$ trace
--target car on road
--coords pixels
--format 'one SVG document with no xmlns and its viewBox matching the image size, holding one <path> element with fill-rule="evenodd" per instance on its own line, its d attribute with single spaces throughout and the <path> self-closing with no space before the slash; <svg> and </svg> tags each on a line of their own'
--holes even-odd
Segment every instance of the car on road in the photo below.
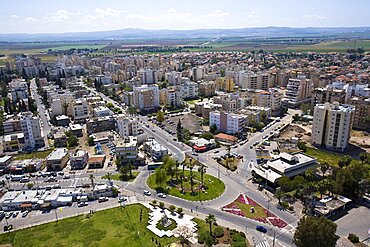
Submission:
<svg viewBox="0 0 370 247">
<path fill-rule="evenodd" d="M 120 196 L 118 199 L 118 203 L 124 202 L 127 201 L 127 198 L 123 196 Z"/>
<path fill-rule="evenodd" d="M 25 218 L 29 213 L 29 211 L 25 211 L 22 213 L 22 217 Z"/>
<path fill-rule="evenodd" d="M 155 132 L 155 129 L 153 127 L 152 131 Z"/>
<path fill-rule="evenodd" d="M 198 156 L 198 153 L 197 153 L 193 151 L 192 150 L 192 155 L 197 156 Z"/>
<path fill-rule="evenodd" d="M 63 177 L 63 179 L 70 179 L 70 175 L 69 174 L 65 174 Z"/>
<path fill-rule="evenodd" d="M 20 211 L 17 211 L 13 213 L 13 218 L 16 218 L 18 216 L 19 212 Z"/>
<path fill-rule="evenodd" d="M 215 150 L 214 153 L 219 153 L 220 151 L 219 150 Z"/>
<path fill-rule="evenodd" d="M 5 214 L 5 218 L 8 219 L 13 215 L 13 212 L 8 212 Z"/>
<path fill-rule="evenodd" d="M 21 183 L 25 183 L 30 182 L 30 179 L 27 177 L 25 177 L 21 179 L 20 182 Z"/>
<path fill-rule="evenodd" d="M 166 198 L 167 197 L 165 193 L 158 193 L 157 196 L 161 198 Z"/>
<path fill-rule="evenodd" d="M 64 172 L 59 172 L 58 174 L 59 176 L 63 176 L 64 174 Z"/>
<path fill-rule="evenodd" d="M 257 227 L 256 225 L 256 230 L 264 233 L 267 233 L 267 229 L 265 227 L 258 225 Z"/>
<path fill-rule="evenodd" d="M 47 182 L 55 182 L 58 180 L 56 178 L 50 177 L 50 178 L 45 181 Z"/>
<path fill-rule="evenodd" d="M 99 203 L 108 201 L 109 200 L 108 197 L 99 197 L 98 201 Z"/>
<path fill-rule="evenodd" d="M 83 207 L 88 205 L 88 203 L 86 202 L 79 202 L 78 205 L 78 207 Z"/>
<path fill-rule="evenodd" d="M 144 190 L 144 195 L 151 196 L 151 192 L 147 190 Z"/>
</svg>

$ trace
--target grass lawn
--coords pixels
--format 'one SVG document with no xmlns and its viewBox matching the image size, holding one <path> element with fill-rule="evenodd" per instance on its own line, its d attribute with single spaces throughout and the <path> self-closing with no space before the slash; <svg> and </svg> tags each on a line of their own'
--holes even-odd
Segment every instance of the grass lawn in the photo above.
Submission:
<svg viewBox="0 0 370 247">
<path fill-rule="evenodd" d="M 199 99 L 194 99 L 192 100 L 187 100 L 186 103 L 193 105 L 196 103 L 202 101 Z"/>
<path fill-rule="evenodd" d="M 54 150 L 52 149 L 49 150 L 37 152 L 33 152 L 28 154 L 18 154 L 13 157 L 14 160 L 18 160 L 33 159 L 44 159 Z"/>
<path fill-rule="evenodd" d="M 245 204 L 239 202 L 235 202 L 235 203 L 241 210 L 245 215 L 245 217 L 250 218 L 260 217 L 261 218 L 266 218 L 267 216 L 267 215 L 264 208 L 260 206 L 256 206 Z M 253 213 L 251 213 L 251 208 L 252 206 L 255 210 L 255 212 Z"/>
<path fill-rule="evenodd" d="M 159 238 L 146 228 L 148 220 L 148 209 L 140 204 L 135 204 L 121 208 L 119 207 L 112 209 L 96 212 L 90 219 L 83 215 L 71 218 L 60 220 L 58 223 L 54 222 L 5 234 L 0 234 L 0 244 L 10 244 L 16 247 L 44 246 L 46 247 L 59 246 L 84 246 L 88 247 L 93 246 L 128 246 L 132 247 L 141 246 L 156 246 L 152 241 L 152 237 L 158 239 L 162 247 L 174 242 L 178 239 L 165 237 Z M 142 222 L 139 222 L 141 209 L 143 212 Z"/>
<path fill-rule="evenodd" d="M 139 172 L 134 172 L 132 173 L 133 177 L 131 179 L 128 175 L 128 177 L 124 177 L 120 174 L 111 174 L 110 177 L 111 180 L 122 181 L 132 182 L 137 176 L 138 176 Z M 108 179 L 108 175 L 104 175 L 103 177 L 102 175 L 102 179 Z"/>
<path fill-rule="evenodd" d="M 163 188 L 169 186 L 169 190 L 164 190 L 155 182 L 155 178 L 154 174 L 150 175 L 147 181 L 148 186 L 152 189 L 157 190 L 163 191 L 173 196 L 192 201 L 197 201 L 201 200 L 203 201 L 207 200 L 211 200 L 218 197 L 223 194 L 225 188 L 225 184 L 220 180 L 208 174 L 204 174 L 204 184 L 208 189 L 204 192 L 199 192 L 199 188 L 201 183 L 200 180 L 200 173 L 193 171 L 193 173 L 195 176 L 194 181 L 195 183 L 193 187 L 194 189 L 194 194 L 191 193 L 191 188 L 189 179 L 190 175 L 190 171 L 186 170 L 185 173 L 185 178 L 183 184 L 185 192 L 184 194 L 180 193 L 181 187 L 180 180 L 173 180 L 171 184 L 170 178 L 169 176 L 165 184 L 164 182 Z"/>
<path fill-rule="evenodd" d="M 335 166 L 338 167 L 338 162 L 344 155 L 345 154 L 341 154 L 332 152 L 325 150 L 316 149 L 316 148 L 307 147 L 306 154 L 316 158 L 319 163 L 326 162 L 328 162 L 331 166 Z M 352 158 L 352 160 L 351 164 L 356 163 L 360 163 L 361 161 L 357 159 Z"/>
</svg>

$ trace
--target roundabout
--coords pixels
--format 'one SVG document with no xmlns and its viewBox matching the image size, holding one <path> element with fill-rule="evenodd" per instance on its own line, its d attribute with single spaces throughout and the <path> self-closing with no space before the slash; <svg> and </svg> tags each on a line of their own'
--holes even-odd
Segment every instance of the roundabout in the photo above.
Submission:
<svg viewBox="0 0 370 247">
<path fill-rule="evenodd" d="M 150 188 L 159 192 L 165 193 L 172 196 L 191 201 L 207 201 L 212 200 L 219 197 L 224 193 L 225 189 L 225 185 L 222 181 L 215 177 L 208 174 L 202 174 L 201 172 L 186 170 L 182 170 L 177 175 L 171 176 L 162 176 L 164 179 L 160 179 L 160 171 L 157 171 L 149 176 L 147 180 L 147 184 Z"/>
</svg>

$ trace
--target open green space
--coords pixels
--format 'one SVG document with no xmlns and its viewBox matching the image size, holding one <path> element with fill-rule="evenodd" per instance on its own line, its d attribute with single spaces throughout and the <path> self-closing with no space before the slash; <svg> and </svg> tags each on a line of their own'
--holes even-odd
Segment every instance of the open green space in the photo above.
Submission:
<svg viewBox="0 0 370 247">
<path fill-rule="evenodd" d="M 13 157 L 14 160 L 18 160 L 33 159 L 45 159 L 53 150 L 54 149 L 49 149 L 49 150 L 37 152 L 33 152 L 28 154 L 18 154 Z"/>
<path fill-rule="evenodd" d="M 166 181 L 163 183 L 162 187 L 156 183 L 155 174 L 150 175 L 146 182 L 151 189 L 161 191 L 173 196 L 192 201 L 202 201 L 211 200 L 216 198 L 222 195 L 225 190 L 225 184 L 220 180 L 208 174 L 204 174 L 204 184 L 206 188 L 204 192 L 200 189 L 201 183 L 201 173 L 199 172 L 193 171 L 193 188 L 194 192 L 191 191 L 190 176 L 190 171 L 185 169 L 184 173 L 183 186 L 185 192 L 181 193 L 181 184 L 180 179 L 172 179 L 171 177 L 167 177 Z M 182 173 L 182 171 L 179 172 Z"/>
<path fill-rule="evenodd" d="M 369 51 L 370 49 L 370 40 L 358 40 L 354 41 L 351 40 L 347 41 L 333 41 L 323 42 L 316 44 L 312 45 L 292 46 L 286 48 L 285 50 L 290 51 L 299 51 L 303 52 L 307 51 L 318 52 L 345 52 L 347 49 L 352 48 L 356 48 L 363 47 L 365 51 Z"/>
<path fill-rule="evenodd" d="M 46 246 L 46 247 L 57 246 L 84 246 L 88 247 L 93 246 L 128 246 L 133 247 L 140 246 L 159 246 L 152 242 L 152 238 L 158 239 L 162 247 L 177 241 L 174 237 L 170 238 L 166 237 L 160 238 L 146 228 L 148 220 L 148 209 L 140 204 L 135 204 L 124 207 L 119 207 L 94 213 L 90 218 L 85 215 L 64 219 L 57 222 L 53 222 L 0 235 L 0 244 L 10 244 L 15 247 Z M 140 213 L 142 209 L 142 220 L 140 223 Z"/>
<path fill-rule="evenodd" d="M 132 177 L 126 176 L 122 174 L 113 174 L 109 175 L 109 176 L 107 174 L 103 176 L 102 175 L 102 179 L 109 179 L 109 177 L 110 175 L 110 178 L 111 180 L 122 181 L 132 182 L 139 174 L 141 172 L 132 172 Z"/>
<path fill-rule="evenodd" d="M 338 161 L 345 156 L 342 154 L 331 152 L 326 150 L 316 149 L 318 148 L 307 147 L 307 149 L 305 153 L 310 156 L 316 158 L 319 163 L 327 162 L 330 164 L 329 165 L 338 167 Z M 358 163 L 356 162 L 360 163 L 361 161 L 357 159 L 353 158 L 352 159 L 351 164 Z"/>
<path fill-rule="evenodd" d="M 239 202 L 235 202 L 235 203 L 238 207 L 245 215 L 245 217 L 250 218 L 254 218 L 258 217 L 262 218 L 266 218 L 267 216 L 266 212 L 264 208 L 260 206 L 255 206 L 247 204 L 246 204 Z M 252 206 L 253 207 L 255 211 L 253 214 L 251 211 Z"/>
</svg>

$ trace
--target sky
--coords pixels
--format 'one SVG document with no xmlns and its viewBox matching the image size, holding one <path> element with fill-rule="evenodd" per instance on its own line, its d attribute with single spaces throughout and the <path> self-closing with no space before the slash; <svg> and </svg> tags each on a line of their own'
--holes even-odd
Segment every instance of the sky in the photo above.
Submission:
<svg viewBox="0 0 370 247">
<path fill-rule="evenodd" d="M 0 16 L 0 33 L 47 33 L 80 32 L 111 30 L 130 28 L 155 29 L 172 29 L 179 30 L 213 28 L 236 28 L 273 26 L 296 27 L 339 27 L 370 26 L 370 0 L 311 0 L 307 1 L 295 0 L 189 0 L 183 1 L 173 0 L 60 0 L 0 0 L 1 11 Z"/>
</svg>

